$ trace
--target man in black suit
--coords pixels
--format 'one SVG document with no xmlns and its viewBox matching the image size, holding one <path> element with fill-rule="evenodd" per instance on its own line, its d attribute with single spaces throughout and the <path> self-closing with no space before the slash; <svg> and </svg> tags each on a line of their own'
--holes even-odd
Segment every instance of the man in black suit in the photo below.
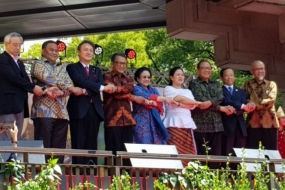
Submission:
<svg viewBox="0 0 285 190">
<path fill-rule="evenodd" d="M 13 32 L 5 36 L 4 41 L 5 49 L 6 51 L 0 55 L 0 90 L 0 123 L 10 123 L 16 121 L 16 125 L 18 126 L 18 140 L 22 140 L 22 133 L 23 123 L 24 117 L 29 117 L 28 104 L 28 96 L 27 92 L 33 93 L 37 96 L 42 96 L 44 92 L 41 87 L 38 86 L 31 83 L 29 78 L 26 72 L 23 62 L 19 60 L 19 56 L 23 39 L 20 34 Z M 0 140 L 11 140 L 9 132 L 4 132 L 0 136 Z"/>
<path fill-rule="evenodd" d="M 246 124 L 243 115 L 244 111 L 248 111 L 249 109 L 246 98 L 245 92 L 241 89 L 237 88 L 233 85 L 235 80 L 234 71 L 230 68 L 223 68 L 220 73 L 221 79 L 223 82 L 223 93 L 224 97 L 223 101 L 221 105 L 228 106 L 229 105 L 235 108 L 235 113 L 228 115 L 222 112 L 222 120 L 224 128 L 224 131 L 222 139 L 223 143 L 222 144 L 222 154 L 226 156 L 230 153 L 234 153 L 232 148 L 240 148 L 245 147 L 245 143 L 247 134 Z"/>
<path fill-rule="evenodd" d="M 97 150 L 97 139 L 99 130 L 100 122 L 104 120 L 104 115 L 102 106 L 102 102 L 100 92 L 103 91 L 108 91 L 113 92 L 116 88 L 112 85 L 103 86 L 104 84 L 101 71 L 99 67 L 91 66 L 90 64 L 94 56 L 94 52 L 95 46 L 92 42 L 85 40 L 79 44 L 78 49 L 79 62 L 75 64 L 71 64 L 67 66 L 67 71 L 75 86 L 83 89 L 84 93 L 83 95 L 76 96 L 72 94 L 69 99 L 67 107 L 70 119 L 71 144 L 73 149 L 80 149 Z M 97 159 L 93 158 L 73 157 L 71 162 L 74 164 L 97 164 Z"/>
</svg>

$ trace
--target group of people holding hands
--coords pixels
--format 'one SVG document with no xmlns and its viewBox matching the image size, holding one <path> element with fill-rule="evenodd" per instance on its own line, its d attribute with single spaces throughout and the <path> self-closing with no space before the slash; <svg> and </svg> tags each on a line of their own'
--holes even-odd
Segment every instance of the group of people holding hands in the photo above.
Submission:
<svg viewBox="0 0 285 190">
<path fill-rule="evenodd" d="M 105 149 L 113 152 L 126 150 L 123 143 L 156 144 L 167 144 L 176 145 L 179 154 L 205 154 L 205 143 L 210 147 L 209 154 L 214 155 L 227 155 L 233 152 L 233 147 L 239 147 L 258 148 L 259 140 L 268 149 L 277 149 L 277 131 L 279 124 L 274 105 L 277 94 L 276 82 L 265 80 L 265 64 L 261 61 L 254 61 L 251 65 L 251 73 L 254 78 L 246 82 L 243 90 L 234 86 L 234 71 L 230 68 L 223 68 L 220 74 L 223 85 L 210 79 L 212 72 L 211 64 L 204 59 L 197 64 L 197 78 L 190 81 L 188 88 L 184 88 L 185 77 L 183 69 L 179 67 L 172 68 L 169 73 L 169 84 L 164 89 L 163 94 L 159 94 L 158 90 L 151 86 L 152 71 L 148 68 L 142 67 L 137 69 L 133 78 L 125 73 L 127 66 L 127 59 L 124 53 L 114 53 L 111 58 L 111 71 L 103 74 L 99 68 L 90 64 L 94 56 L 94 44 L 86 39 L 78 45 L 77 53 L 80 61 L 74 64 L 57 63 L 59 56 L 56 42 L 49 40 L 42 44 L 42 58 L 33 63 L 31 71 L 31 82 L 25 70 L 23 63 L 18 58 L 23 40 L 20 34 L 14 32 L 7 35 L 4 40 L 5 52 L 0 55 L 0 88 L 4 90 L 0 91 L 0 123 L 16 122 L 19 131 L 17 139 L 21 140 L 23 118 L 28 116 L 27 92 L 34 93 L 30 118 L 34 121 L 34 140 L 43 140 L 44 148 L 66 148 L 67 130 L 70 124 L 71 144 L 73 149 L 80 149 L 97 150 L 97 138 L 99 130 L 100 122 L 104 121 Z M 75 157 L 71 159 L 74 164 L 90 164 L 90 158 Z M 10 140 L 9 132 L 3 132 L 7 134 L 0 134 L 0 140 Z M 63 157 L 60 157 L 59 162 L 63 163 Z M 248 113 L 245 121 L 244 112 Z M 93 162 L 98 162 L 94 157 Z M 285 117 L 283 112 L 281 118 Z"/>
</svg>

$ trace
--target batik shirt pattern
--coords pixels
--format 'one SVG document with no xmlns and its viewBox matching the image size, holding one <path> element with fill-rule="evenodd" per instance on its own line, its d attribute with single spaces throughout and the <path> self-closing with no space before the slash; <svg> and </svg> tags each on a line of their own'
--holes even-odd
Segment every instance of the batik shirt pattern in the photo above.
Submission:
<svg viewBox="0 0 285 190">
<path fill-rule="evenodd" d="M 276 100 L 277 94 L 277 86 L 275 82 L 271 81 L 265 80 L 260 84 L 257 83 L 255 79 L 252 79 L 245 82 L 244 89 L 246 93 L 247 101 L 255 103 L 256 107 L 256 109 L 252 112 L 250 112 L 247 116 L 246 123 L 247 121 L 247 126 L 251 128 L 278 128 L 279 125 L 278 120 L 276 114 L 275 105 L 274 105 Z"/>
<path fill-rule="evenodd" d="M 209 99 L 212 103 L 212 104 L 209 108 L 205 109 L 201 109 L 197 107 L 192 111 L 192 117 L 195 123 L 197 128 L 194 132 L 202 132 L 207 133 L 220 132 L 224 131 L 221 116 L 221 114 L 219 110 L 220 104 L 223 100 L 223 94 L 222 89 L 220 84 L 216 81 L 209 80 L 208 82 L 202 80 L 198 77 L 197 79 L 190 81 L 189 86 L 189 88 L 192 92 L 194 96 L 195 100 L 203 102 L 205 101 L 209 101 Z"/>
<path fill-rule="evenodd" d="M 53 99 L 46 95 L 40 97 L 33 95 L 33 103 L 31 113 L 31 118 L 50 118 L 69 119 L 69 118 L 66 106 L 67 104 L 69 93 L 68 88 L 73 87 L 73 83 L 66 70 L 67 64 L 57 63 L 53 65 L 49 61 L 45 59 L 41 59 L 33 64 L 31 71 L 32 81 L 39 86 L 48 88 L 49 87 L 55 86 L 64 92 L 64 96 Z"/>
</svg>

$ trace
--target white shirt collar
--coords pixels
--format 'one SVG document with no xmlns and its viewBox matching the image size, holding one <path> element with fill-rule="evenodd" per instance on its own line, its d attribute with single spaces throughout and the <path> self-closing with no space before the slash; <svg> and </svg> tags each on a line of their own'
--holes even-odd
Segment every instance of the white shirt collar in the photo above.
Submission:
<svg viewBox="0 0 285 190">
<path fill-rule="evenodd" d="M 228 89 L 230 86 L 233 90 L 233 85 L 229 86 L 224 84 L 224 86 Z"/>
<path fill-rule="evenodd" d="M 80 61 L 80 62 L 84 68 L 87 67 L 89 68 L 89 64 L 85 64 Z"/>
<path fill-rule="evenodd" d="M 17 64 L 18 59 L 19 61 L 19 56 L 15 56 L 7 52 L 13 59 Z"/>
</svg>

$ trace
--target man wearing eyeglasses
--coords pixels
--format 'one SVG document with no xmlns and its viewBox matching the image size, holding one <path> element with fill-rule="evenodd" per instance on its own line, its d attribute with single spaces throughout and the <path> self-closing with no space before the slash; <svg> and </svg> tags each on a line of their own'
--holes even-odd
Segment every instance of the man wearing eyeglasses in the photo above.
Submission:
<svg viewBox="0 0 285 190">
<path fill-rule="evenodd" d="M 220 112 L 224 112 L 228 115 L 232 114 L 235 111 L 233 107 L 229 106 L 220 106 L 220 104 L 223 100 L 223 94 L 221 86 L 218 82 L 210 79 L 212 72 L 212 68 L 209 62 L 205 60 L 201 60 L 197 65 L 198 78 L 189 82 L 189 88 L 192 92 L 196 100 L 202 102 L 199 106 L 192 111 L 192 116 L 197 128 L 194 132 L 195 139 L 197 148 L 197 153 L 200 155 L 206 155 L 206 150 L 203 144 L 207 143 L 207 146 L 211 148 L 209 151 L 209 155 L 221 155 L 222 134 L 224 130 Z M 220 166 L 212 164 L 212 168 Z"/>
<path fill-rule="evenodd" d="M 254 78 L 245 82 L 244 87 L 245 93 L 246 91 L 247 101 L 250 106 L 251 111 L 248 115 L 246 121 L 247 125 L 248 135 L 247 143 L 246 147 L 255 149 L 259 148 L 259 142 L 261 141 L 263 146 L 267 149 L 272 150 L 277 150 L 277 129 L 279 126 L 275 108 L 275 103 L 277 95 L 277 86 L 275 82 L 267 80 L 265 80 L 266 71 L 265 69 L 265 65 L 261 60 L 257 60 L 252 62 L 250 71 Z"/>
<path fill-rule="evenodd" d="M 105 73 L 103 76 L 105 85 L 110 85 L 110 84 L 115 86 L 115 92 L 103 92 L 103 107 L 105 115 L 105 149 L 113 151 L 114 155 L 118 151 L 126 151 L 124 143 L 133 143 L 133 127 L 136 123 L 132 115 L 131 108 L 131 101 L 134 101 L 140 104 L 144 103 L 145 99 L 140 96 L 135 96 L 130 93 L 133 91 L 134 86 L 134 82 L 132 78 L 125 73 L 127 66 L 127 60 L 125 54 L 121 53 L 114 53 L 111 58 L 111 65 L 112 69 L 111 72 Z"/>
</svg>

